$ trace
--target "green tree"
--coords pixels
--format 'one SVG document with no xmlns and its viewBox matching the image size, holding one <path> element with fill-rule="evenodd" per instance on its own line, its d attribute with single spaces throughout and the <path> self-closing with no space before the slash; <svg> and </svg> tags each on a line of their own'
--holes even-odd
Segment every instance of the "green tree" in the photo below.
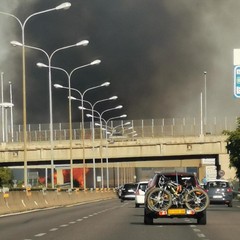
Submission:
<svg viewBox="0 0 240 240">
<path fill-rule="evenodd" d="M 3 167 L 1 167 L 0 170 L 0 187 L 4 186 L 8 186 L 11 185 L 12 181 L 12 173 L 11 169 Z"/>
<path fill-rule="evenodd" d="M 236 169 L 236 176 L 240 181 L 240 118 L 237 118 L 237 127 L 235 131 L 224 131 L 223 134 L 228 135 L 227 141 L 227 145 L 226 147 L 228 151 L 230 159 L 230 163 L 229 166 L 230 168 L 233 167 Z"/>
</svg>

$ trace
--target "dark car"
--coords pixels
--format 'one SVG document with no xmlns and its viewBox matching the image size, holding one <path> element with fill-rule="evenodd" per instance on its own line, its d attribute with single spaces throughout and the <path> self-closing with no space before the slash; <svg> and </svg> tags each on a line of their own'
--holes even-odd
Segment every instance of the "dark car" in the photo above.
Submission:
<svg viewBox="0 0 240 240">
<path fill-rule="evenodd" d="M 192 218 L 197 219 L 197 223 L 200 224 L 205 225 L 207 220 L 206 219 L 207 214 L 206 209 L 209 204 L 209 199 L 207 194 L 204 189 L 201 188 L 198 180 L 196 174 L 192 173 L 180 172 L 164 173 L 160 172 L 155 174 L 151 181 L 145 194 L 144 215 L 144 224 L 153 224 L 153 219 L 168 218 Z"/>
<path fill-rule="evenodd" d="M 121 201 L 123 202 L 125 200 L 135 200 L 135 194 L 137 186 L 137 183 L 128 183 L 124 184 L 121 190 Z"/>
<path fill-rule="evenodd" d="M 118 198 L 121 198 L 121 196 L 123 185 L 122 185 L 118 187 L 117 186 L 116 191 Z"/>
<path fill-rule="evenodd" d="M 232 207 L 233 206 L 232 201 L 233 203 L 233 190 L 229 182 L 225 180 L 220 179 L 216 179 L 214 180 L 210 180 L 206 182 L 205 188 L 208 194 L 210 200 L 210 204 L 224 204 L 228 206 L 228 207 Z"/>
</svg>

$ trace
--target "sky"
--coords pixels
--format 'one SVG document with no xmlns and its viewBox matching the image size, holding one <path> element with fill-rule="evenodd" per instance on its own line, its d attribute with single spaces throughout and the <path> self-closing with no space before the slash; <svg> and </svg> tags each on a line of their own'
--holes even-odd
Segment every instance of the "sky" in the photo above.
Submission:
<svg viewBox="0 0 240 240">
<path fill-rule="evenodd" d="M 199 118 L 201 110 L 201 95 L 205 90 L 205 78 L 204 74 L 206 70 L 207 96 L 207 117 L 239 116 L 240 110 L 240 103 L 233 93 L 233 49 L 240 48 L 239 14 L 240 4 L 239 0 L 99 0 L 69 0 L 71 6 L 68 10 L 54 11 L 33 17 L 27 22 L 24 30 L 25 44 L 43 49 L 49 55 L 59 48 L 70 45 L 85 39 L 89 40 L 89 46 L 76 47 L 58 52 L 53 56 L 51 65 L 62 68 L 68 72 L 79 66 L 87 64 L 96 59 L 102 60 L 100 65 L 87 67 L 77 71 L 72 75 L 71 86 L 83 92 L 87 89 L 107 81 L 111 83 L 109 87 L 99 88 L 88 92 L 84 95 L 84 99 L 92 103 L 115 95 L 119 98 L 114 101 L 107 101 L 96 105 L 96 110 L 100 112 L 118 105 L 124 105 L 121 110 L 110 111 L 104 115 L 105 119 L 123 114 L 127 114 L 130 120 L 188 117 L 195 117 Z M 10 45 L 10 41 L 15 40 L 21 42 L 21 28 L 15 19 L 0 14 L 0 71 L 4 73 L 4 100 L 9 101 L 9 86 L 7 82 L 11 81 L 13 87 L 14 121 L 17 125 L 22 123 L 22 76 L 21 47 L 14 47 Z M 49 101 L 48 70 L 36 66 L 37 62 L 48 63 L 46 56 L 39 51 L 26 49 L 26 85 L 27 107 L 27 123 L 49 123 Z M 65 1 L 57 0 L 1 0 L 0 11 L 13 14 L 23 21 L 33 13 L 53 8 Z M 53 108 L 53 123 L 68 122 L 68 102 L 66 90 L 52 88 Z M 68 86 L 67 75 L 60 71 L 52 70 L 52 82 Z M 80 121 L 79 102 L 72 102 L 73 121 Z M 73 94 L 75 98 L 80 98 L 79 94 Z"/>
</svg>

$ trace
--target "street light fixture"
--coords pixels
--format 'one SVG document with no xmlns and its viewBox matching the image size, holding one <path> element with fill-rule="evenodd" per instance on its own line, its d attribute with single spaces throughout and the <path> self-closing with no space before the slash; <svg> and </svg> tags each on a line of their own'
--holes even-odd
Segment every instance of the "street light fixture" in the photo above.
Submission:
<svg viewBox="0 0 240 240">
<path fill-rule="evenodd" d="M 24 148 L 24 154 L 23 158 L 24 162 L 24 185 L 26 189 L 28 183 L 27 172 L 27 123 L 26 102 L 26 67 L 25 46 L 25 27 L 28 20 L 34 16 L 35 16 L 52 11 L 59 10 L 66 10 L 70 8 L 71 4 L 72 3 L 66 2 L 65 2 L 53 8 L 52 8 L 34 13 L 30 15 L 22 22 L 19 18 L 12 14 L 4 12 L 0 12 L 0 14 L 6 15 L 11 17 L 15 19 L 19 24 L 21 28 L 22 46 L 22 73 L 23 103 L 23 128 Z"/>
<path fill-rule="evenodd" d="M 205 114 L 204 119 L 205 130 L 206 132 L 207 117 L 207 73 L 208 72 L 204 71 L 204 89 L 205 87 L 204 92 L 204 116 Z"/>
<path fill-rule="evenodd" d="M 84 108 L 83 110 L 84 97 L 87 92 L 94 89 L 102 87 L 106 87 L 110 85 L 110 82 L 105 82 L 101 84 L 87 89 L 83 92 L 81 92 L 77 89 L 75 88 L 71 88 L 69 84 L 69 87 L 66 87 L 59 84 L 54 84 L 54 87 L 57 88 L 68 89 L 69 91 L 69 98 L 68 96 L 70 103 L 71 101 L 71 91 L 75 91 L 76 92 L 80 95 L 81 99 L 82 113 L 82 139 L 83 157 L 83 169 L 84 185 L 84 189 L 86 189 L 86 174 L 85 157 L 85 136 L 84 119 Z M 98 61 L 97 63 L 94 64 L 98 64 Z M 71 111 L 71 108 L 70 109 Z"/>
<path fill-rule="evenodd" d="M 8 124 L 7 109 L 10 109 L 12 113 L 12 109 L 14 105 L 12 102 L 2 102 L 1 104 L 0 102 L 0 107 L 3 109 L 4 113 L 4 115 L 3 115 L 5 118 L 3 124 L 2 122 L 3 126 L 3 136 L 5 136 L 5 139 L 4 139 L 7 143 L 8 141 L 8 134 L 7 127 L 8 129 Z M 12 114 L 11 116 L 11 124 L 12 122 Z M 12 126 L 11 128 L 11 134 L 12 132 Z"/>
<path fill-rule="evenodd" d="M 103 140 L 102 133 L 103 128 L 102 125 L 102 121 L 105 121 L 106 124 L 106 120 L 103 119 L 103 114 L 109 111 L 116 110 L 116 109 L 120 109 L 124 106 L 121 105 L 116 106 L 116 107 L 105 110 L 101 113 L 97 112 L 99 111 L 94 110 L 94 113 L 96 113 L 99 115 L 97 116 L 90 114 L 86 114 L 87 117 L 95 118 L 99 119 L 100 123 L 100 149 L 101 167 L 101 172 L 102 186 L 102 190 L 104 186 L 103 175 L 103 165 L 102 148 L 103 145 L 102 140 Z M 109 183 L 108 178 L 109 178 L 108 165 L 108 160 L 106 157 L 107 169 L 107 187 L 109 187 Z M 120 118 L 124 118 L 128 116 L 125 114 L 123 114 L 123 115 L 115 117 L 109 119 L 109 121 L 115 119 Z M 90 111 L 92 111 L 89 109 L 85 109 Z M 80 105 L 79 108 L 80 109 L 81 109 Z"/>
<path fill-rule="evenodd" d="M 71 79 L 72 75 L 76 70 L 92 65 L 97 65 L 101 63 L 101 61 L 100 60 L 96 60 L 92 62 L 91 63 L 79 66 L 73 69 L 70 73 L 64 69 L 59 67 L 52 66 L 41 63 L 37 63 L 37 66 L 40 67 L 45 67 L 51 69 L 59 70 L 64 72 L 67 76 L 68 80 L 68 86 L 69 96 L 71 96 Z M 70 168 L 71 190 L 73 187 L 73 167 L 72 148 L 72 112 L 71 101 L 69 98 L 69 130 L 70 148 Z M 87 40 L 84 40 L 78 43 L 78 46 L 82 45 L 85 46 L 89 43 L 88 42 Z M 59 86 L 61 86 L 60 84 Z"/>
<path fill-rule="evenodd" d="M 55 50 L 50 54 L 49 54 L 44 50 L 38 47 L 37 47 L 26 45 L 23 47 L 35 50 L 37 50 L 44 53 L 47 58 L 48 62 L 48 65 L 43 64 L 39 63 L 38 67 L 45 67 L 45 65 L 48 69 L 49 87 L 49 109 L 50 115 L 49 113 L 50 121 L 50 126 L 49 124 L 50 130 L 50 134 L 51 160 L 51 184 L 53 189 L 54 187 L 54 162 L 53 143 L 53 129 L 52 102 L 52 82 L 51 65 L 52 59 L 55 54 L 56 53 L 62 50 L 63 50 L 74 47 L 81 46 L 87 46 L 89 42 L 88 40 L 83 40 L 79 42 L 78 42 L 75 44 L 70 45 L 59 48 Z M 14 46 L 23 46 L 23 44 L 17 41 L 11 41 L 11 44 Z M 47 186 L 47 177 L 46 179 L 46 188 Z"/>
<path fill-rule="evenodd" d="M 96 169 L 95 154 L 95 150 L 94 143 L 95 139 L 94 116 L 95 108 L 97 104 L 107 101 L 119 99 L 118 98 L 117 96 L 113 96 L 105 99 L 102 99 L 97 101 L 93 104 L 88 101 L 84 100 L 84 103 L 86 103 L 90 105 L 91 106 L 92 118 L 91 116 L 92 124 L 91 122 L 92 128 L 92 143 L 93 161 L 93 188 L 96 189 Z M 82 100 L 71 96 L 71 100 L 76 100 L 80 101 Z M 81 109 L 80 106 L 79 109 Z"/>
</svg>

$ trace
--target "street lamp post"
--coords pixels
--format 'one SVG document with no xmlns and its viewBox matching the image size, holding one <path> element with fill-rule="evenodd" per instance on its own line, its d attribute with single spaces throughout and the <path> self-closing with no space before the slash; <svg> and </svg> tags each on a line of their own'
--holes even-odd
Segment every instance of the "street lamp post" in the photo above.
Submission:
<svg viewBox="0 0 240 240">
<path fill-rule="evenodd" d="M 132 123 L 130 122 L 125 122 L 127 123 L 123 123 L 119 125 L 115 126 L 109 126 L 111 127 L 107 126 L 106 127 L 107 131 L 110 130 L 110 136 L 111 136 L 115 133 L 116 133 L 117 128 L 121 127 L 122 129 L 122 134 L 124 130 L 124 126 L 130 125 Z M 127 127 L 127 131 L 129 129 L 133 129 L 133 127 L 129 127 L 128 129 Z"/>
<path fill-rule="evenodd" d="M 13 105 L 14 107 L 13 102 L 12 88 L 12 84 L 13 83 L 9 82 L 9 86 L 10 102 L 11 106 L 10 111 L 10 123 L 11 129 L 10 127 L 11 131 L 11 141 L 12 143 L 14 139 L 13 138 Z"/>
<path fill-rule="evenodd" d="M 106 141 L 106 171 L 107 175 L 106 173 L 107 177 L 106 175 L 107 183 L 107 189 L 109 189 L 109 169 L 108 162 L 109 164 L 108 157 L 108 148 L 107 133 L 107 127 L 109 122 L 116 119 L 128 117 L 126 116 L 128 115 L 124 114 L 122 115 L 110 118 L 107 120 L 105 120 L 106 126 L 106 135 L 105 133 Z"/>
<path fill-rule="evenodd" d="M 24 148 L 24 175 L 24 185 L 26 189 L 28 183 L 27 172 L 27 123 L 26 104 L 26 72 L 25 43 L 25 27 L 28 20 L 34 16 L 57 10 L 67 9 L 71 7 L 71 3 L 67 2 L 61 4 L 54 8 L 49 9 L 42 11 L 37 12 L 30 15 L 22 22 L 19 18 L 12 14 L 3 12 L 0 12 L 0 14 L 6 15 L 12 17 L 17 20 L 21 28 L 22 46 L 22 74 L 23 102 L 23 128 Z"/>
<path fill-rule="evenodd" d="M 4 119 L 5 117 L 3 124 L 3 132 L 5 136 L 5 141 L 8 142 L 8 133 L 7 128 L 8 130 L 8 124 L 7 109 L 10 108 L 11 112 L 14 105 L 12 102 L 2 102 L 4 103 L 0 103 L 0 107 L 3 109 L 4 113 Z M 12 123 L 12 119 L 11 117 L 11 121 Z"/>
<path fill-rule="evenodd" d="M 105 110 L 101 113 L 97 112 L 99 111 L 94 110 L 94 113 L 96 113 L 99 115 L 97 116 L 89 114 L 87 114 L 87 117 L 91 117 L 91 118 L 93 117 L 99 119 L 100 123 L 100 151 L 101 167 L 101 178 L 102 182 L 101 180 L 102 186 L 101 185 L 102 190 L 104 186 L 103 175 L 103 163 L 102 148 L 103 144 L 102 140 L 103 142 L 102 132 L 103 128 L 102 130 L 102 125 L 103 117 L 102 117 L 104 113 L 108 112 L 113 110 L 120 109 L 124 106 L 120 105 L 116 106 L 116 107 Z M 87 110 L 91 111 L 91 109 L 84 109 Z M 125 117 L 127 116 L 125 115 L 124 115 Z"/>
<path fill-rule="evenodd" d="M 49 69 L 54 69 L 62 71 L 67 75 L 68 81 L 68 86 L 69 96 L 71 96 L 71 78 L 73 73 L 77 70 L 91 65 L 95 65 L 100 64 L 101 61 L 100 60 L 96 60 L 86 65 L 79 66 L 73 69 L 70 73 L 66 71 L 66 70 L 62 68 L 49 65 L 46 65 L 42 63 L 37 63 L 37 66 L 40 67 L 45 67 Z M 70 175 L 71 189 L 73 189 L 73 165 L 72 148 L 72 114 L 71 109 L 72 109 L 71 105 L 71 101 L 69 98 L 69 126 L 70 152 Z M 84 40 L 79 43 L 77 44 L 86 46 L 88 44 L 88 40 Z"/>
<path fill-rule="evenodd" d="M 48 62 L 48 69 L 49 89 L 49 110 L 50 114 L 49 115 L 50 119 L 50 123 L 49 125 L 50 129 L 50 133 L 51 159 L 51 184 L 53 189 L 54 187 L 54 162 L 53 143 L 53 125 L 52 106 L 52 82 L 51 65 L 52 59 L 55 54 L 56 53 L 62 50 L 78 46 L 87 46 L 89 42 L 87 41 L 89 40 L 83 40 L 79 42 L 78 43 L 62 47 L 55 50 L 50 54 L 49 54 L 44 50 L 38 47 L 31 46 L 27 45 L 25 45 L 25 48 L 29 48 L 32 49 L 37 50 L 44 53 L 47 58 Z M 16 41 L 11 41 L 11 44 L 14 46 L 22 46 L 22 44 Z M 47 184 L 47 177 L 46 179 L 46 186 Z"/>
<path fill-rule="evenodd" d="M 83 108 L 84 96 L 88 91 L 101 87 L 106 87 L 110 85 L 110 83 L 109 82 L 105 82 L 105 83 L 86 89 L 83 93 L 81 92 L 77 89 L 69 87 L 66 87 L 58 84 L 54 84 L 54 87 L 59 88 L 67 89 L 70 90 L 69 93 L 70 94 L 71 94 L 71 91 L 75 91 L 76 92 L 80 95 L 81 99 L 82 111 L 82 140 L 83 158 L 83 169 L 84 185 L 84 189 L 86 189 L 86 174 L 85 157 L 85 137 L 84 130 L 85 132 L 84 125 L 84 110 Z M 70 95 L 69 96 L 69 101 L 71 101 L 71 95 Z"/>
<path fill-rule="evenodd" d="M 95 140 L 95 136 L 94 119 L 94 113 L 96 105 L 102 102 L 108 101 L 111 100 L 115 100 L 119 97 L 115 96 L 112 96 L 112 97 L 104 99 L 103 99 L 96 101 L 93 105 L 91 102 L 84 100 L 84 102 L 89 104 L 91 107 L 92 117 L 91 121 L 92 120 L 91 124 L 92 126 L 92 144 L 93 160 L 93 188 L 96 189 L 96 170 L 95 153 L 95 149 L 94 144 Z M 81 99 L 77 99 L 77 98 L 71 96 L 71 100 L 76 100 L 81 101 Z"/>
<path fill-rule="evenodd" d="M 204 119 L 205 130 L 206 132 L 207 118 L 207 73 L 208 72 L 204 71 L 204 116 L 205 114 Z"/>
<path fill-rule="evenodd" d="M 5 126 L 4 122 L 5 118 L 4 120 L 4 107 L 2 107 L 1 112 L 2 118 L 1 122 L 2 126 L 2 141 L 5 142 L 5 133 L 4 124 Z M 3 80 L 4 82 L 3 78 L 4 74 L 5 73 L 1 72 L 1 104 L 5 103 L 4 102 L 4 97 L 3 84 Z"/>
</svg>

